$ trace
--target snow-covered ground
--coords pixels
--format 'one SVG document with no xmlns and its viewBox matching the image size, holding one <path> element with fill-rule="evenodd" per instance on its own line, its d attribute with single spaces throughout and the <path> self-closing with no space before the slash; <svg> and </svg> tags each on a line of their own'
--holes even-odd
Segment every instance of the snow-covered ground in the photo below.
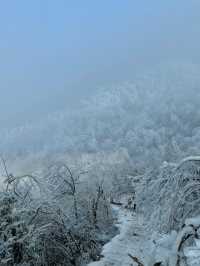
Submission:
<svg viewBox="0 0 200 266">
<path fill-rule="evenodd" d="M 101 260 L 97 262 L 92 262 L 87 266 L 136 266 L 141 265 L 134 261 L 131 257 L 135 257 L 145 266 L 163 265 L 164 266 L 177 266 L 177 244 L 178 246 L 182 238 L 188 230 L 192 230 L 196 223 L 200 224 L 200 217 L 186 220 L 186 227 L 179 233 L 173 231 L 168 235 L 165 234 L 161 235 L 156 232 L 154 234 L 150 233 L 145 224 L 142 215 L 131 211 L 123 207 L 113 206 L 113 210 L 116 214 L 118 218 L 117 223 L 119 230 L 119 234 L 103 247 Z M 194 239 L 195 243 L 191 246 L 184 248 L 183 252 L 188 266 L 200 266 L 200 239 Z M 192 224 L 193 226 L 188 228 L 188 223 Z M 159 262 L 163 264 L 154 264 Z M 178 264 L 179 265 L 186 265 L 184 264 Z"/>
<path fill-rule="evenodd" d="M 102 254 L 103 258 L 99 261 L 90 263 L 89 266 L 112 266 L 110 265 L 119 266 L 133 266 L 137 265 L 129 255 L 135 256 L 140 259 L 141 262 L 146 262 L 145 266 L 149 264 L 149 266 L 151 254 L 153 251 L 153 244 L 151 240 L 147 238 L 147 234 L 145 234 L 145 227 L 142 216 L 135 213 L 129 210 L 122 208 L 124 207 L 113 206 L 114 211 L 117 213 L 118 220 L 117 225 L 120 233 L 116 236 L 108 243 L 103 247 Z"/>
</svg>

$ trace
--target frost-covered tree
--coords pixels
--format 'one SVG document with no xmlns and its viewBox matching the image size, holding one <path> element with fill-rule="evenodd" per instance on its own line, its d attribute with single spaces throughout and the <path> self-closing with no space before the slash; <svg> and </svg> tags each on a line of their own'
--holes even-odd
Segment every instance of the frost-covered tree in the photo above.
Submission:
<svg viewBox="0 0 200 266">
<path fill-rule="evenodd" d="M 1 129 L 0 134 L 1 141 L 0 146 L 1 151 L 7 154 L 19 154 L 36 153 L 42 150 L 47 153 L 56 152 L 62 153 L 83 152 L 94 153 L 100 151 L 115 151 L 116 149 L 123 148 L 127 149 L 130 156 L 136 168 L 144 168 L 160 164 L 164 161 L 177 161 L 186 156 L 191 154 L 198 155 L 199 145 L 199 107 L 200 93 L 199 89 L 200 81 L 198 67 L 191 65 L 186 66 L 174 65 L 167 67 L 161 66 L 159 70 L 153 71 L 147 75 L 135 78 L 134 82 L 99 90 L 94 96 L 75 110 L 58 112 L 50 115 L 47 117 L 30 124 L 23 125 L 13 129 Z"/>
</svg>

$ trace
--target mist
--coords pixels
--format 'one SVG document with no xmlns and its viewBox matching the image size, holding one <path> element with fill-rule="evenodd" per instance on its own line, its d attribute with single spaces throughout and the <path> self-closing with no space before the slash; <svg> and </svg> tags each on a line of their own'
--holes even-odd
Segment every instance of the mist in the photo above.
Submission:
<svg viewBox="0 0 200 266">
<path fill-rule="evenodd" d="M 0 120 L 2 126 L 21 124 L 44 115 L 67 107 L 78 106 L 81 101 L 88 97 L 101 87 L 107 87 L 129 81 L 133 81 L 136 74 L 142 73 L 157 66 L 175 62 L 193 63 L 199 64 L 200 31 L 199 26 L 200 21 L 199 10 L 200 5 L 198 1 L 170 1 L 163 3 L 156 1 L 127 1 L 119 2 L 113 1 L 97 3 L 90 1 L 82 3 L 71 3 L 67 1 L 60 1 L 56 3 L 52 1 L 35 1 L 31 3 L 24 1 L 1 4 L 0 19 L 0 34 L 1 38 L 0 49 L 1 60 L 0 65 L 0 91 L 1 95 L 0 104 Z"/>
</svg>

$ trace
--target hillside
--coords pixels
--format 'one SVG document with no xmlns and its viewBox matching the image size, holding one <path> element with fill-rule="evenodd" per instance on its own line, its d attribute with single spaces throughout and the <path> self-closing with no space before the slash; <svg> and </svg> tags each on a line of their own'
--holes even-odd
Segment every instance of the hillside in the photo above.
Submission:
<svg viewBox="0 0 200 266">
<path fill-rule="evenodd" d="M 1 166 L 0 217 L 0 255 L 1 265 L 37 266 L 66 265 L 71 266 L 100 265 L 108 266 L 113 265 L 168 266 L 199 265 L 200 211 L 199 207 L 200 197 L 200 156 L 200 112 L 199 108 L 200 96 L 200 76 L 196 65 L 174 65 L 152 71 L 132 82 L 106 89 L 99 89 L 98 93 L 70 112 L 65 110 L 51 114 L 34 122 L 11 129 L 1 129 L 0 134 Z"/>
</svg>

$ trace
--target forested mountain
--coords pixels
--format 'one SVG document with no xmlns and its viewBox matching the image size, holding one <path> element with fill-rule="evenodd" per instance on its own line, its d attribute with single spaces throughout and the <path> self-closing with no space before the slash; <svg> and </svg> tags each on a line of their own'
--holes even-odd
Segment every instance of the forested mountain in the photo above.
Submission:
<svg viewBox="0 0 200 266">
<path fill-rule="evenodd" d="M 92 261 L 91 265 L 101 266 L 112 265 L 138 265 L 153 266 L 162 265 L 166 266 L 199 265 L 200 192 L 200 153 L 200 78 L 198 65 L 167 65 L 137 78 L 133 82 L 98 90 L 96 94 L 71 111 L 65 110 L 54 113 L 30 123 L 10 129 L 2 128 L 0 132 L 1 169 L 0 216 L 0 265 L 41 266 L 67 265 L 72 266 L 88 265 Z M 19 166 L 15 174 L 13 164 Z"/>
<path fill-rule="evenodd" d="M 11 129 L 1 129 L 0 133 L 1 139 L 0 148 L 2 153 L 9 154 L 26 154 L 40 152 L 85 152 L 94 153 L 98 151 L 113 151 L 120 148 L 126 149 L 129 156 L 136 164 L 143 164 L 142 161 L 148 166 L 165 161 L 173 161 L 187 155 L 194 154 L 198 154 L 199 146 L 199 122 L 200 78 L 197 65 L 176 65 L 175 66 L 161 67 L 144 76 L 140 77 L 131 83 L 126 83 L 119 86 L 114 84 L 112 88 L 99 89 L 95 96 L 90 98 L 74 110 L 58 112 L 37 120 L 35 123 L 27 124 Z"/>
</svg>

